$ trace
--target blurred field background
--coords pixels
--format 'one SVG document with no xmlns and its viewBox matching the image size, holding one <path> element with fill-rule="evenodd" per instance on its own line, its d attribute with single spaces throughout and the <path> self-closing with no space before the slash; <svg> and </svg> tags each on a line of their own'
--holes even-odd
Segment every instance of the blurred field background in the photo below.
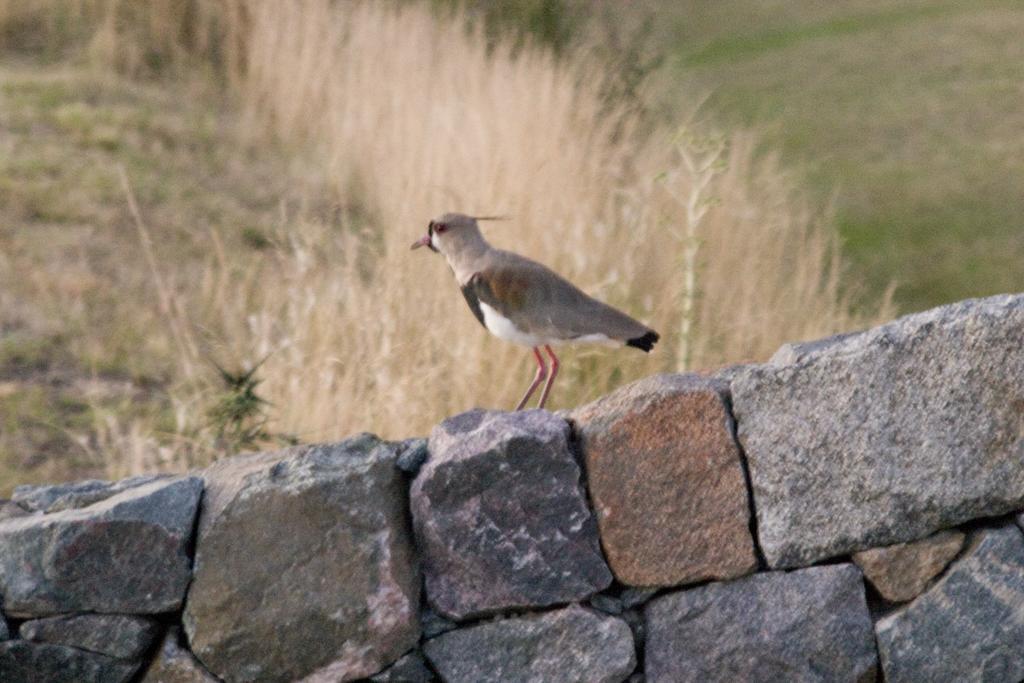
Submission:
<svg viewBox="0 0 1024 683">
<path fill-rule="evenodd" d="M 0 0 L 0 494 L 18 483 L 185 468 L 240 449 L 331 439 L 366 429 L 394 438 L 426 433 L 441 417 L 467 408 L 512 406 L 533 372 L 528 352 L 491 338 L 473 320 L 440 258 L 407 249 L 432 217 L 448 210 L 511 215 L 513 220 L 485 226 L 491 242 L 535 257 L 659 329 L 664 337 L 653 355 L 598 349 L 567 350 L 552 407 L 571 407 L 641 375 L 766 358 L 780 343 L 861 327 L 903 311 L 1021 286 L 1024 228 L 1021 224 L 1020 41 L 1024 12 L 1013 3 L 772 3 L 544 0 L 497 3 L 214 0 Z"/>
</svg>

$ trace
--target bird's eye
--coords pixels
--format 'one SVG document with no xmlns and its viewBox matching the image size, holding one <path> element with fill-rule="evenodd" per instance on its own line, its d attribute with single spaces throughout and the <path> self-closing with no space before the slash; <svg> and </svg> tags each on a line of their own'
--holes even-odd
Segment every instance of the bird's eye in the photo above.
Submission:
<svg viewBox="0 0 1024 683">
<path fill-rule="evenodd" d="M 440 223 L 436 223 L 434 227 L 435 231 L 440 234 L 440 233 L 444 233 L 447 230 L 448 226 L 444 224 Z"/>
</svg>

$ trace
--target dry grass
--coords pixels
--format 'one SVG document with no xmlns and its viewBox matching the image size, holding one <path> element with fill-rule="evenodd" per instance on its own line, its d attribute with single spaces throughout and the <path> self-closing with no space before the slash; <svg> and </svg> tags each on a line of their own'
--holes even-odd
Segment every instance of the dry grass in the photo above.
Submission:
<svg viewBox="0 0 1024 683">
<path fill-rule="evenodd" d="M 683 365 L 693 369 L 764 357 L 786 339 L 811 337 L 859 325 L 840 294 L 836 243 L 825 216 L 814 216 L 771 162 L 754 163 L 754 141 L 742 136 L 729 140 L 716 169 L 687 168 L 684 156 L 699 153 L 699 139 L 656 134 L 643 143 L 631 133 L 638 125 L 627 109 L 608 111 L 592 84 L 599 81 L 600 65 L 559 63 L 541 49 L 487 51 L 483 37 L 456 20 L 440 21 L 418 5 L 396 9 L 368 2 L 341 6 L 321 0 L 290 3 L 250 3 L 249 71 L 239 81 L 252 118 L 288 141 L 313 147 L 324 159 L 337 200 L 357 217 L 338 230 L 307 224 L 289 224 L 290 253 L 259 286 L 224 322 L 239 356 L 253 359 L 271 353 L 263 376 L 281 428 L 318 439 L 367 427 L 391 435 L 423 431 L 445 415 L 476 406 L 510 407 L 532 371 L 528 352 L 488 337 L 469 314 L 441 260 L 407 250 L 428 219 L 448 210 L 513 216 L 512 222 L 487 224 L 490 241 L 547 262 L 597 295 L 618 304 L 667 334 L 654 355 L 598 350 L 567 351 L 568 371 L 555 393 L 555 406 L 569 406 L 591 399 L 632 378 Z M 708 209 L 694 238 L 700 241 L 699 259 L 686 266 L 685 245 L 672 236 L 687 224 L 687 214 L 675 201 L 699 183 Z M 692 331 L 678 335 L 688 271 L 697 271 Z M 624 122 L 625 133 L 612 137 L 612 122 Z"/>
<path fill-rule="evenodd" d="M 182 382 L 176 386 L 179 432 L 198 433 L 208 383 L 199 371 L 207 354 L 242 365 L 265 358 L 260 391 L 272 404 L 271 430 L 320 441 L 367 429 L 392 437 L 424 433 L 443 416 L 476 406 L 510 408 L 530 378 L 532 362 L 526 350 L 493 339 L 473 320 L 441 258 L 407 249 L 431 218 L 448 210 L 512 216 L 512 221 L 486 225 L 491 243 L 535 257 L 664 333 L 653 354 L 585 348 L 567 350 L 551 407 L 568 407 L 594 398 L 632 378 L 681 367 L 696 369 L 764 358 L 784 341 L 822 335 L 872 322 L 853 314 L 842 292 L 835 235 L 827 213 L 810 208 L 771 160 L 756 160 L 754 139 L 738 134 L 708 148 L 706 137 L 663 130 L 640 137 L 634 107 L 610 108 L 597 91 L 602 65 L 572 60 L 557 61 L 544 49 L 494 47 L 457 17 L 440 19 L 424 5 L 375 2 L 202 0 L 190 4 L 236 48 L 217 52 L 244 105 L 248 138 L 260 146 L 271 136 L 291 147 L 308 166 L 311 187 L 327 182 L 324 193 L 281 213 L 274 248 L 242 259 L 224 247 L 217 225 L 195 228 L 208 253 L 202 272 L 183 287 L 155 287 L 169 276 L 167 262 L 148 265 L 156 294 L 139 298 L 166 323 L 153 333 L 172 338 Z M 105 425 L 111 448 L 146 449 L 147 429 Z M 107 56 L 117 64 L 122 50 L 110 31 L 99 44 L 115 47 Z M 146 458 L 122 456 L 125 471 Z"/>
</svg>

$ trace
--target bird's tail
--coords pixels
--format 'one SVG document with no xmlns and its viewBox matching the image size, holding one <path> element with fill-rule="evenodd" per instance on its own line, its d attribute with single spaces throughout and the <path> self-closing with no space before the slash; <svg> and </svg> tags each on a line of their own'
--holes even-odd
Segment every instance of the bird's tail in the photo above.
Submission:
<svg viewBox="0 0 1024 683">
<path fill-rule="evenodd" d="M 649 330 L 644 334 L 638 337 L 633 338 L 626 341 L 626 345 L 635 347 L 645 352 L 650 352 L 655 344 L 660 338 L 659 334 L 653 330 Z"/>
</svg>

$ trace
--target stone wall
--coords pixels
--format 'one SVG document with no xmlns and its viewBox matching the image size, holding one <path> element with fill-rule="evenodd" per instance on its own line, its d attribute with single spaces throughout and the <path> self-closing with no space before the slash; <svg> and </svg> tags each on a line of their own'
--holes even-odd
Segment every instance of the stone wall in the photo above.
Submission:
<svg viewBox="0 0 1024 683">
<path fill-rule="evenodd" d="M 569 413 L 472 411 L 445 420 L 425 439 L 393 443 L 363 434 L 340 443 L 228 458 L 192 475 L 21 488 L 0 509 L 0 681 L 468 681 L 1016 681 L 1024 678 L 1024 499 L 1024 294 L 969 301 L 904 318 L 870 331 L 782 348 L 768 364 L 729 368 L 714 376 L 676 375 L 650 377 Z"/>
</svg>

